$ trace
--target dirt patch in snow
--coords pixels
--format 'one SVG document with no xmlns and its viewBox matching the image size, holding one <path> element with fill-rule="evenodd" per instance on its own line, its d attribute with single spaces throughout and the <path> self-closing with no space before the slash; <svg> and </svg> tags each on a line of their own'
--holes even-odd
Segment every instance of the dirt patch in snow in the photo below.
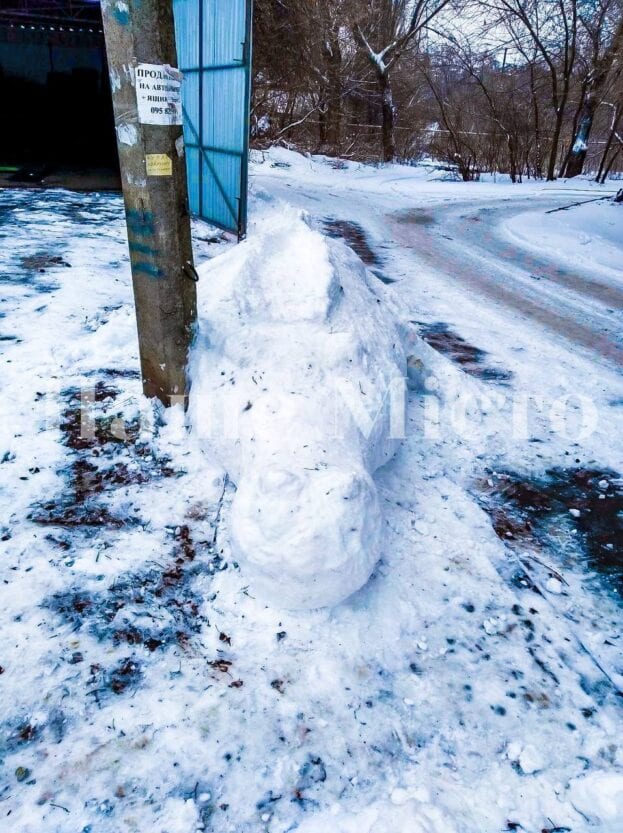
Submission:
<svg viewBox="0 0 623 833">
<path fill-rule="evenodd" d="M 468 374 L 485 381 L 500 382 L 509 382 L 512 378 L 512 373 L 504 369 L 491 366 L 486 363 L 487 352 L 469 343 L 454 331 L 445 322 L 436 322 L 429 324 L 418 322 L 411 322 L 417 325 L 420 336 L 432 347 L 458 365 Z"/>
<path fill-rule="evenodd" d="M 601 576 L 623 601 L 623 479 L 615 471 L 583 468 L 556 468 L 548 471 L 541 477 L 529 479 L 513 472 L 493 472 L 479 484 L 482 504 L 491 517 L 496 534 L 511 545 L 531 545 L 553 551 L 568 562 L 570 567 L 587 567 Z"/>
<path fill-rule="evenodd" d="M 115 368 L 104 368 L 97 371 L 97 375 L 112 379 L 141 379 L 141 375 L 140 370 Z"/>
<path fill-rule="evenodd" d="M 385 275 L 381 270 L 384 261 L 372 247 L 362 226 L 355 222 L 330 218 L 323 221 L 323 228 L 327 235 L 334 239 L 342 239 L 361 259 L 377 278 L 387 285 L 395 283 L 395 280 Z"/>
<path fill-rule="evenodd" d="M 61 743 L 66 734 L 68 722 L 66 714 L 60 708 L 54 707 L 45 713 L 38 715 L 37 719 L 25 715 L 9 718 L 2 726 L 4 736 L 0 746 L 1 754 L 10 754 L 25 748 L 34 743 L 43 741 L 56 744 Z M 17 781 L 27 780 L 30 774 L 29 770 L 25 770 L 21 773 L 16 772 Z"/>
<path fill-rule="evenodd" d="M 116 490 L 131 486 L 141 486 L 178 475 L 167 457 L 156 456 L 149 442 L 141 440 L 138 419 L 124 421 L 120 389 L 107 382 L 97 382 L 88 392 L 86 404 L 84 393 L 74 387 L 64 392 L 66 403 L 61 422 L 62 441 L 68 451 L 68 461 L 62 472 L 66 486 L 63 492 L 48 502 L 34 506 L 31 520 L 38 524 L 57 528 L 46 539 L 62 551 L 71 552 L 77 544 L 76 534 L 82 533 L 97 544 L 100 527 L 103 547 L 111 546 L 110 531 L 136 527 L 142 524 L 140 517 L 126 509 L 110 508 L 108 502 Z M 216 549 L 216 539 L 197 541 L 187 524 L 168 529 L 173 538 L 166 558 L 148 563 L 143 569 L 123 574 L 105 589 L 73 585 L 42 600 L 42 607 L 52 611 L 73 631 L 87 630 L 97 641 L 140 648 L 149 654 L 172 645 L 186 646 L 201 627 L 199 612 L 201 600 L 191 587 L 198 573 L 212 575 L 228 567 Z M 92 688 L 99 699 L 105 691 L 120 694 L 138 684 L 141 678 L 140 661 L 131 655 L 116 669 L 92 668 Z M 80 664 L 84 658 L 78 653 L 66 658 L 71 664 Z"/>
<path fill-rule="evenodd" d="M 67 262 L 59 255 L 55 255 L 44 252 L 36 254 L 22 257 L 20 262 L 23 268 L 29 270 L 43 272 L 50 268 L 56 268 L 60 266 L 71 267 L 71 264 Z"/>
<path fill-rule="evenodd" d="M 68 527 L 100 527 L 119 528 L 140 523 L 136 516 L 118 515 L 108 509 L 104 500 L 98 498 L 119 488 L 145 484 L 161 478 L 171 478 L 177 476 L 168 458 L 155 458 L 149 444 L 140 440 L 140 425 L 138 419 L 124 421 L 122 412 L 115 404 L 120 392 L 118 387 L 98 381 L 86 396 L 77 388 L 68 389 L 63 393 L 66 403 L 61 422 L 62 443 L 70 450 L 68 462 L 63 471 L 66 487 L 62 493 L 49 501 L 34 505 L 30 520 L 41 525 Z"/>
<path fill-rule="evenodd" d="M 356 252 L 364 263 L 369 266 L 382 266 L 382 262 L 379 256 L 372 248 L 369 242 L 366 234 L 363 228 L 356 222 L 337 219 L 326 219 L 323 224 L 326 231 L 329 236 L 335 239 L 342 239 Z"/>
<path fill-rule="evenodd" d="M 32 287 L 39 293 L 46 294 L 59 289 L 60 284 L 53 279 L 60 268 L 67 268 L 71 266 L 61 255 L 50 252 L 37 252 L 33 254 L 24 255 L 18 258 L 15 268 L 9 273 L 0 274 L 0 284 L 11 286 L 19 285 Z"/>
<path fill-rule="evenodd" d="M 399 223 L 426 226 L 435 224 L 435 218 L 430 214 L 420 209 L 409 209 L 405 211 L 397 212 L 394 216 Z"/>
<path fill-rule="evenodd" d="M 174 541 L 170 560 L 163 564 L 152 563 L 141 571 L 129 572 L 115 580 L 106 590 L 96 592 L 75 587 L 53 594 L 43 602 L 43 606 L 56 614 L 74 631 L 85 629 L 100 642 L 109 642 L 114 645 L 143 646 L 149 653 L 176 645 L 186 647 L 194 634 L 199 632 L 203 621 L 198 615 L 202 599 L 192 590 L 192 583 L 198 574 L 212 575 L 228 568 L 227 564 L 209 541 L 194 542 L 189 527 L 183 526 L 174 531 Z"/>
</svg>

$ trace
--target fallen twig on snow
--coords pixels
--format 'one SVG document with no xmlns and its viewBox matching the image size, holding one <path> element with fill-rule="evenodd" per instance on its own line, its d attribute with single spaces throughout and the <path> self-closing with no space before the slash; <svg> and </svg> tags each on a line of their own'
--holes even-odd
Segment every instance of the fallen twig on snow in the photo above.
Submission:
<svg viewBox="0 0 623 833">
<path fill-rule="evenodd" d="M 574 203 L 564 206 L 551 209 L 545 212 L 547 214 L 555 213 L 559 211 L 563 211 L 575 207 L 591 203 L 598 201 L 602 201 L 612 199 L 613 195 L 609 194 L 601 197 Z"/>
</svg>

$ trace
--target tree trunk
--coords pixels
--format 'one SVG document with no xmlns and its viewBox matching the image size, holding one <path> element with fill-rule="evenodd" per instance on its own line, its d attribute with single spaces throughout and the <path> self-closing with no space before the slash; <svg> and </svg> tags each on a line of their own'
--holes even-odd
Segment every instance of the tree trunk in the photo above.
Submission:
<svg viewBox="0 0 623 833">
<path fill-rule="evenodd" d="M 611 41 L 601 58 L 596 63 L 587 84 L 587 92 L 584 102 L 578 128 L 574 137 L 574 141 L 566 167 L 565 174 L 568 178 L 582 174 L 588 148 L 588 142 L 597 110 L 601 102 L 613 66 L 623 51 L 623 16 L 619 22 Z"/>
<path fill-rule="evenodd" d="M 579 101 L 573 117 L 571 134 L 575 142 L 570 143 L 565 154 L 561 169 L 564 175 L 566 175 L 567 170 L 572 153 L 575 146 L 578 133 L 578 127 L 581 123 L 581 119 L 585 109 L 588 83 L 588 79 L 584 79 L 581 86 Z"/>
<path fill-rule="evenodd" d="M 382 129 L 383 161 L 386 163 L 394 162 L 396 157 L 395 132 L 395 113 L 391 83 L 388 71 L 378 71 L 377 76 L 381 94 L 382 112 Z"/>
<path fill-rule="evenodd" d="M 390 69 L 388 65 L 391 60 L 391 52 L 395 52 L 392 57 L 396 58 L 395 51 L 388 48 L 381 54 L 376 54 L 366 40 L 358 24 L 354 29 L 353 33 L 358 45 L 367 57 L 374 71 L 381 99 L 382 129 L 382 154 L 384 163 L 394 162 L 396 157 L 395 134 L 395 111 L 390 76 Z"/>
<path fill-rule="evenodd" d="M 579 122 L 579 126 L 576 132 L 574 142 L 569 155 L 564 175 L 569 178 L 577 176 L 582 173 L 588 149 L 588 141 L 597 107 L 599 102 L 594 95 L 590 94 L 586 97 Z"/>
<path fill-rule="evenodd" d="M 328 133 L 327 126 L 327 117 L 328 109 L 326 91 L 322 89 L 321 94 L 321 99 L 318 111 L 318 128 L 319 132 L 318 139 L 318 147 L 316 152 L 326 149 Z"/>
<path fill-rule="evenodd" d="M 623 114 L 623 110 L 622 110 L 614 115 L 610 131 L 602 156 L 598 172 L 595 181 L 598 182 L 602 181 L 601 178 L 606 166 L 611 147 L 617 135 L 618 124 L 620 119 Z"/>
<path fill-rule="evenodd" d="M 509 133 L 507 133 L 507 143 L 509 158 L 509 170 L 511 181 L 513 184 L 517 182 L 518 172 L 518 168 L 519 168 L 516 151 L 514 143 Z"/>
<path fill-rule="evenodd" d="M 327 98 L 327 141 L 338 153 L 341 141 L 342 80 L 342 57 L 339 36 L 339 29 L 333 29 L 331 33 L 327 58 L 329 86 Z"/>
<path fill-rule="evenodd" d="M 535 179 L 541 179 L 543 175 L 543 163 L 541 139 L 541 122 L 538 96 L 534 72 L 535 69 L 533 61 L 530 65 L 530 88 L 532 104 L 533 120 L 535 144 L 534 161 Z"/>
<path fill-rule="evenodd" d="M 556 178 L 556 167 L 563 121 L 564 117 L 564 105 L 559 105 L 556 115 L 556 121 L 552 141 L 548 163 L 547 176 L 547 181 L 554 181 Z"/>
<path fill-rule="evenodd" d="M 614 164 L 620 153 L 620 149 L 617 149 L 606 166 L 603 172 L 601 179 L 601 184 L 605 183 Z"/>
</svg>

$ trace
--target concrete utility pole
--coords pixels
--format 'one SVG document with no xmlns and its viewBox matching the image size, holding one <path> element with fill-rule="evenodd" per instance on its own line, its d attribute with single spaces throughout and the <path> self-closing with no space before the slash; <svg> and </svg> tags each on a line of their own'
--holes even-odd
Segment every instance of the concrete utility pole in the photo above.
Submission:
<svg viewBox="0 0 623 833">
<path fill-rule="evenodd" d="M 103 0 L 101 4 L 112 93 L 129 242 L 144 393 L 150 397 L 158 397 L 166 406 L 187 400 L 188 390 L 186 366 L 196 318 L 196 274 L 193 263 L 182 125 L 181 76 L 178 71 L 171 0 Z"/>
</svg>

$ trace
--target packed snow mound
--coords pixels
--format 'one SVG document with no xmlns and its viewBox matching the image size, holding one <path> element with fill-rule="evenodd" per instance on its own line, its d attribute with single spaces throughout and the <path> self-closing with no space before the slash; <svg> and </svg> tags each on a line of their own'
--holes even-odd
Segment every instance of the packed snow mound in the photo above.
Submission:
<svg viewBox="0 0 623 833">
<path fill-rule="evenodd" d="M 203 298 L 200 310 L 200 330 L 192 362 L 191 420 L 196 430 L 237 486 L 229 524 L 233 547 L 256 595 L 283 607 L 308 608 L 335 605 L 365 585 L 379 557 L 381 513 L 372 473 L 393 455 L 400 440 L 404 409 L 405 357 L 395 319 L 381 295 L 377 295 L 363 264 L 344 244 L 324 238 L 297 212 L 282 209 L 267 216 L 251 239 L 205 266 L 202 273 Z"/>
</svg>

